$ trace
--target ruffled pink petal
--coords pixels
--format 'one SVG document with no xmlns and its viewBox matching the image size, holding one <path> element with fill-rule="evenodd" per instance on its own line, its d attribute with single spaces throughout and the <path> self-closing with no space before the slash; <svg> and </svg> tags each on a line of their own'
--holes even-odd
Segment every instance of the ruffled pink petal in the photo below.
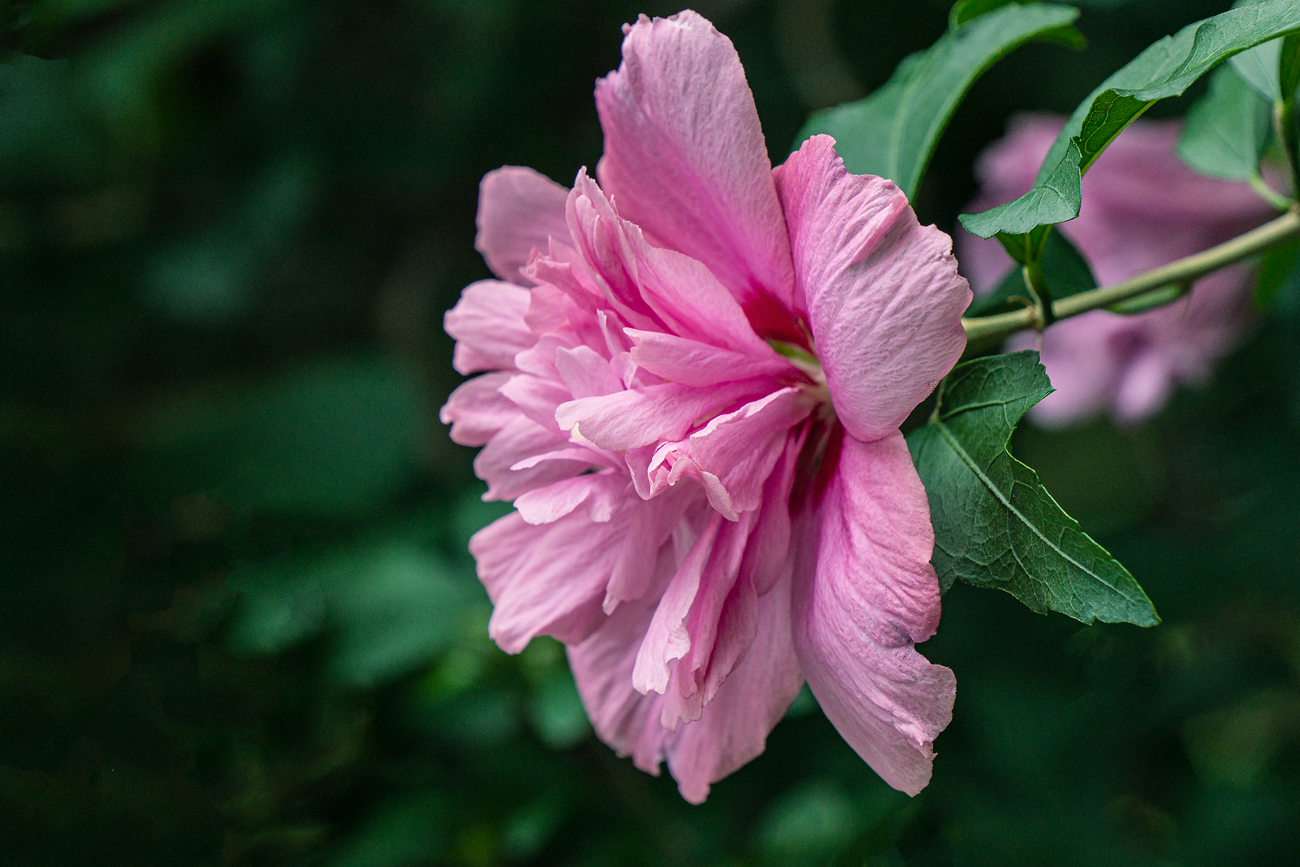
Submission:
<svg viewBox="0 0 1300 867">
<path fill-rule="evenodd" d="M 684 478 L 694 479 L 701 483 L 713 508 L 730 521 L 736 521 L 740 514 L 756 509 L 762 500 L 764 487 L 776 461 L 785 449 L 790 430 L 804 420 L 817 404 L 803 389 L 787 387 L 748 403 L 735 411 L 718 416 L 683 442 L 672 442 L 661 445 L 646 468 L 650 481 L 650 489 L 655 492 Z"/>
<path fill-rule="evenodd" d="M 665 244 L 703 263 L 748 309 L 758 296 L 772 297 L 788 310 L 793 284 L 788 239 L 770 175 L 770 163 L 753 98 L 733 44 L 700 15 L 687 11 L 666 19 L 641 18 L 625 31 L 622 65 L 597 83 L 596 101 L 605 135 L 605 151 L 597 171 L 602 184 L 615 199 L 622 214 Z"/>
<path fill-rule="evenodd" d="M 610 361 L 588 346 L 579 346 L 572 349 L 559 349 L 556 355 L 556 369 L 572 397 L 579 398 L 608 395 L 623 389 L 623 384 L 611 367 Z"/>
<path fill-rule="evenodd" d="M 626 329 L 634 345 L 630 356 L 637 365 L 669 381 L 691 386 L 708 386 L 721 381 L 748 379 L 756 377 L 791 378 L 799 376 L 795 368 L 785 359 L 773 352 L 768 355 L 745 354 L 672 334 Z"/>
<path fill-rule="evenodd" d="M 751 584 L 760 597 L 771 591 L 780 576 L 790 569 L 792 564 L 790 503 L 798 459 L 807 438 L 808 425 L 802 425 L 787 434 L 782 452 L 764 484 L 761 504 L 755 528 L 750 537 L 741 566 L 740 579 Z"/>
<path fill-rule="evenodd" d="M 595 523 L 605 523 L 611 519 L 617 498 L 626 493 L 627 483 L 625 478 L 608 473 L 584 475 L 559 481 L 548 486 L 529 491 L 519 496 L 513 504 L 527 523 L 537 525 L 550 523 L 568 514 L 580 505 L 587 504 L 587 515 Z"/>
<path fill-rule="evenodd" d="M 539 425 L 558 435 L 560 431 L 555 422 L 555 413 L 558 406 L 570 400 L 572 396 L 569 391 L 560 384 L 535 375 L 522 374 L 511 377 L 500 388 L 500 394 L 513 402 L 521 413 Z"/>
<path fill-rule="evenodd" d="M 509 422 L 519 414 L 519 409 L 513 402 L 500 393 L 500 389 L 514 374 L 507 372 L 484 374 L 462 383 L 449 397 L 439 414 L 442 423 L 451 425 L 450 437 L 456 443 L 467 446 L 480 446 L 486 443 Z"/>
<path fill-rule="evenodd" d="M 921 227 L 903 195 L 891 181 L 847 173 L 828 136 L 813 136 L 776 171 L 777 186 L 789 226 L 799 292 L 807 306 L 812 333 L 838 418 L 852 436 L 867 442 L 893 433 L 958 360 L 966 344 L 960 317 L 972 298 L 966 280 L 957 274 L 949 237 L 932 226 Z"/>
<path fill-rule="evenodd" d="M 547 251 L 550 237 L 568 240 L 568 232 L 565 216 L 565 204 L 569 190 L 530 168 L 507 166 L 488 173 L 481 181 L 480 188 L 475 245 L 493 272 L 507 282 L 526 285 L 530 282 L 521 273 L 534 250 Z"/>
<path fill-rule="evenodd" d="M 619 606 L 586 640 L 566 648 L 570 667 L 589 719 L 598 737 L 622 756 L 631 756 L 636 767 L 657 776 L 665 754 L 666 742 L 678 736 L 660 724 L 663 696 L 657 693 L 641 694 L 632 687 L 632 671 L 640 643 L 653 614 L 653 606 L 630 603 Z"/>
<path fill-rule="evenodd" d="M 767 736 L 784 715 L 804 683 L 792 641 L 789 574 L 788 570 L 767 595 L 756 598 L 752 641 L 742 659 L 717 688 L 698 721 L 683 725 L 666 751 L 669 767 L 684 798 L 691 803 L 703 803 L 712 785 L 763 753 Z"/>
<path fill-rule="evenodd" d="M 735 513 L 756 509 L 762 500 L 764 485 L 787 442 L 789 430 L 808 417 L 816 404 L 803 389 L 786 387 L 730 413 L 716 417 L 700 431 L 689 437 L 690 457 L 701 471 L 717 478 L 727 495 L 727 510 L 719 509 L 731 520 L 735 520 Z"/>
<path fill-rule="evenodd" d="M 934 542 L 927 500 L 901 433 L 865 444 L 845 435 L 821 503 L 801 516 L 802 536 L 794 588 L 794 640 L 802 670 L 828 719 L 862 758 L 891 786 L 915 796 L 930 780 L 934 738 L 950 723 L 956 682 L 950 669 L 928 663 L 912 646 L 933 634 L 940 617 L 939 584 L 929 560 Z M 833 447 L 825 460 L 836 460 Z"/>
<path fill-rule="evenodd" d="M 677 568 L 657 606 L 640 647 L 632 675 L 632 685 L 641 693 L 666 691 L 672 672 L 670 663 L 681 658 L 690 648 L 691 641 L 686 619 L 714 550 L 714 546 L 724 522 L 721 516 L 715 513 L 710 516 L 703 530 Z"/>
<path fill-rule="evenodd" d="M 506 653 L 519 653 L 535 635 L 548 634 L 566 643 L 579 643 L 604 622 L 606 615 L 602 607 L 608 584 L 616 571 L 635 572 L 634 580 L 649 589 L 655 579 L 659 553 L 630 562 L 624 543 L 646 523 L 659 523 L 658 517 L 645 513 L 663 507 L 682 509 L 689 503 L 681 499 L 665 504 L 648 504 L 631 494 L 623 480 L 624 494 L 615 498 L 613 514 L 606 522 L 594 521 L 586 509 L 574 509 L 546 524 L 530 525 L 518 511 L 496 521 L 470 539 L 470 551 L 475 557 L 479 576 L 494 604 L 488 632 Z M 595 476 L 591 485 L 602 486 L 601 477 Z M 624 584 L 632 583 L 633 577 L 624 576 Z"/>
<path fill-rule="evenodd" d="M 665 564 L 665 573 L 659 583 L 647 577 L 646 564 L 657 562 L 667 545 L 666 554 L 672 554 L 673 548 L 668 543 L 675 530 L 679 529 L 684 515 L 703 513 L 703 498 L 698 491 L 683 487 L 665 493 L 638 506 L 638 523 L 634 531 L 626 536 L 620 556 L 611 574 L 602 606 L 607 615 L 624 603 L 649 597 L 660 590 L 674 571 Z"/>
<path fill-rule="evenodd" d="M 674 730 L 680 723 L 699 720 L 705 705 L 712 700 L 718 688 L 745 655 L 755 637 L 757 596 L 750 583 L 738 583 L 739 567 L 756 518 L 750 512 L 735 522 L 726 522 L 719 529 L 707 562 L 684 606 L 675 606 L 673 597 L 678 575 L 670 583 L 647 633 L 647 643 L 654 635 L 661 614 L 667 606 L 670 620 L 680 619 L 680 627 L 688 639 L 685 650 L 671 667 L 671 677 L 666 685 L 661 724 Z M 634 669 L 634 686 L 638 672 Z"/>
<path fill-rule="evenodd" d="M 466 374 L 487 370 L 514 369 L 516 354 L 533 346 L 537 338 L 524 322 L 529 303 L 529 291 L 511 284 L 493 280 L 483 280 L 471 284 L 463 290 L 460 300 L 444 317 L 444 328 L 457 342 L 452 364 L 459 373 Z"/>
<path fill-rule="evenodd" d="M 556 451 L 568 445 L 568 439 L 522 415 L 518 415 L 504 426 L 484 447 L 475 458 L 474 467 L 476 475 L 488 483 L 488 489 L 484 496 L 484 500 L 511 500 L 525 492 L 567 478 L 578 475 L 592 466 L 597 461 L 551 460 L 525 466 L 526 459 Z"/>
<path fill-rule="evenodd" d="M 704 264 L 681 252 L 650 244 L 637 224 L 624 219 L 597 184 L 580 171 L 569 204 L 571 232 L 592 274 L 598 276 L 618 311 L 632 327 L 665 331 L 767 360 L 777 354 L 759 337 L 738 301 Z"/>
<path fill-rule="evenodd" d="M 626 450 L 664 440 L 680 440 L 698 419 L 709 417 L 771 388 L 770 381 L 760 379 L 725 383 L 713 387 L 699 388 L 669 383 L 574 400 L 560 405 L 556 413 L 556 419 L 561 429 L 572 431 L 576 427 L 584 437 L 602 448 L 613 450 Z"/>
<path fill-rule="evenodd" d="M 582 699 L 597 735 L 622 755 L 630 755 L 638 768 L 655 775 L 665 757 L 685 799 L 698 804 L 708 796 L 710 786 L 762 753 L 767 736 L 797 695 L 802 679 L 791 640 L 789 572 L 768 593 L 756 600 L 750 631 L 754 638 L 743 658 L 718 687 L 697 721 L 679 725 L 675 732 L 661 725 L 665 697 L 653 692 L 643 695 L 631 687 L 632 670 L 642 636 L 646 633 L 653 609 L 633 604 L 623 605 L 585 641 L 568 648 L 568 658 Z"/>
</svg>

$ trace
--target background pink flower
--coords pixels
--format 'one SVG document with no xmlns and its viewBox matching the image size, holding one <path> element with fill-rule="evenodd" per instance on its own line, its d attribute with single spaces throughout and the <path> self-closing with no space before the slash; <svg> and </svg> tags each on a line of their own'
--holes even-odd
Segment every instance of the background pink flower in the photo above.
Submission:
<svg viewBox="0 0 1300 867">
<path fill-rule="evenodd" d="M 1249 265 L 1240 265 L 1216 272 L 1199 281 L 1187 297 L 1171 305 L 1132 316 L 1097 310 L 1053 325 L 1043 333 L 1041 357 L 1056 391 L 1029 411 L 1043 426 L 1064 426 L 1105 413 L 1122 422 L 1133 422 L 1160 410 L 1178 383 L 1202 382 L 1247 326 L 1251 309 Z M 1204 177 L 1189 169 L 1174 152 L 1181 125 L 1179 121 L 1139 121 L 1131 125 L 1098 159 L 1084 177 L 1081 216 L 1058 227 L 1088 260 L 1100 284 L 1107 285 L 1205 249 L 1261 224 L 1277 213 L 1245 184 Z M 1012 119 L 1008 135 L 988 148 L 975 166 L 982 192 L 967 210 L 982 211 L 1025 194 L 1065 119 L 1057 116 L 1023 115 Z M 961 231 L 958 237 L 961 267 L 977 294 L 991 290 L 1014 263 L 996 240 L 985 240 Z M 1034 348 L 1037 336 L 1023 333 L 1009 341 L 1008 349 Z"/>
<path fill-rule="evenodd" d="M 912 646 L 934 634 L 940 611 L 927 500 L 898 426 L 960 356 L 965 340 L 959 317 L 971 299 L 942 232 L 919 224 L 901 192 L 888 180 L 847 174 L 828 137 L 813 137 L 779 169 L 771 168 L 754 103 L 733 45 L 698 14 L 684 13 L 627 27 L 621 67 L 597 83 L 596 101 L 606 139 L 597 182 L 581 170 L 570 191 L 525 168 L 500 168 L 482 181 L 477 246 L 500 279 L 473 283 L 445 319 L 461 373 L 485 372 L 454 392 L 441 413 L 457 443 L 484 446 L 474 464 L 492 499 L 513 499 L 517 510 L 476 534 L 470 546 L 494 606 L 490 634 L 506 652 L 518 652 L 538 633 L 565 641 L 579 690 L 598 735 L 652 774 L 665 759 L 687 800 L 703 801 L 711 784 L 756 756 L 805 680 L 846 741 L 890 784 L 913 795 L 930 780 L 933 739 L 950 720 L 956 682 L 948 669 L 928 663 Z"/>
</svg>

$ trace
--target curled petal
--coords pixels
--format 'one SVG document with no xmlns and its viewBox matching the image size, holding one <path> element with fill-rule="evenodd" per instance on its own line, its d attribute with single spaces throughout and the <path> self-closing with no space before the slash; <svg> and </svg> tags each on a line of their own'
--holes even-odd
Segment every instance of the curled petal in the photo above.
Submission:
<svg viewBox="0 0 1300 867">
<path fill-rule="evenodd" d="M 709 416 L 770 389 L 770 383 L 762 379 L 720 384 L 713 387 L 697 388 L 669 383 L 622 391 L 610 395 L 582 398 L 561 404 L 555 413 L 560 429 L 572 431 L 577 428 L 583 436 L 600 447 L 613 450 L 626 450 L 648 445 L 657 440 L 680 440 L 698 419 Z"/>
<path fill-rule="evenodd" d="M 641 18 L 626 31 L 621 67 L 597 83 L 596 100 L 605 136 L 605 152 L 597 170 L 602 184 L 618 203 L 621 213 L 664 244 L 705 264 L 747 309 L 757 296 L 768 296 L 788 308 L 793 284 L 787 234 L 771 178 L 769 159 L 754 101 L 733 44 L 700 15 L 689 11 L 664 19 Z"/>
<path fill-rule="evenodd" d="M 480 188 L 475 245 L 493 272 L 502 279 L 515 284 L 530 285 L 520 271 L 528 262 L 534 250 L 548 251 L 550 238 L 569 240 L 564 208 L 569 190 L 530 168 L 507 166 L 488 173 L 481 181 Z"/>
<path fill-rule="evenodd" d="M 465 287 L 459 302 L 444 316 L 444 328 L 457 341 L 453 364 L 458 373 L 467 374 L 488 370 L 505 370 L 514 368 L 516 354 L 533 346 L 537 338 L 524 322 L 529 303 L 529 291 L 520 287 L 496 280 L 482 280 Z"/>
<path fill-rule="evenodd" d="M 743 658 L 719 685 L 698 721 L 683 725 L 667 753 L 668 764 L 684 798 L 691 803 L 703 803 L 712 785 L 764 752 L 766 736 L 783 717 L 804 682 L 791 638 L 790 584 L 788 571 L 766 595 L 756 598 L 753 640 Z"/>
<path fill-rule="evenodd" d="M 482 446 L 519 414 L 518 407 L 509 399 L 500 393 L 500 388 L 514 375 L 508 372 L 484 374 L 464 382 L 450 395 L 446 404 L 441 408 L 439 416 L 442 423 L 451 425 L 450 437 L 456 443 L 467 446 Z"/>
<path fill-rule="evenodd" d="M 867 442 L 896 432 L 907 416 L 958 360 L 966 344 L 960 317 L 972 298 L 967 282 L 957 274 L 949 236 L 932 226 L 920 227 L 904 195 L 887 179 L 848 174 L 828 135 L 813 136 L 776 171 L 777 184 L 790 232 L 799 297 L 805 302 L 813 336 L 837 415 L 850 435 Z"/>
<path fill-rule="evenodd" d="M 595 460 L 554 459 L 533 463 L 527 459 L 561 450 L 568 445 L 567 438 L 522 415 L 518 415 L 497 432 L 474 459 L 475 474 L 488 483 L 488 489 L 484 496 L 485 500 L 510 500 L 527 491 L 578 475 L 592 466 Z"/>
<path fill-rule="evenodd" d="M 912 646 L 930 636 L 938 624 L 940 609 L 938 580 L 929 562 L 933 544 L 927 499 L 901 434 L 866 443 L 844 436 L 837 456 L 833 447 L 825 460 L 835 462 L 822 501 L 802 515 L 794 591 L 794 639 L 801 667 L 826 716 L 858 754 L 890 785 L 914 796 L 929 782 L 933 756 L 932 741 L 951 719 L 956 682 L 950 669 L 928 663 Z"/>
<path fill-rule="evenodd" d="M 789 572 L 754 604 L 750 629 L 753 639 L 742 659 L 719 685 L 697 721 L 679 725 L 675 731 L 662 726 L 664 696 L 654 692 L 644 696 L 631 687 L 632 671 L 642 636 L 646 633 L 654 609 L 634 604 L 623 605 L 584 641 L 568 648 L 569 662 L 582 698 L 597 735 L 622 755 L 630 755 L 639 769 L 655 774 L 665 758 L 684 798 L 695 804 L 706 799 L 711 785 L 762 753 L 766 737 L 795 698 L 803 681 L 791 640 Z"/>
<path fill-rule="evenodd" d="M 656 580 L 661 543 L 646 557 L 641 549 L 625 547 L 625 540 L 644 526 L 662 522 L 659 516 L 645 514 L 657 509 L 677 510 L 677 521 L 689 503 L 681 498 L 649 504 L 627 494 L 617 498 L 612 516 L 604 522 L 595 521 L 586 509 L 574 509 L 548 523 L 531 525 L 516 511 L 474 534 L 469 547 L 476 560 L 478 574 L 495 606 L 488 628 L 493 639 L 508 653 L 519 653 L 535 635 L 548 634 L 566 643 L 580 643 L 606 620 L 602 606 L 610 581 L 618 574 L 625 588 L 638 583 L 645 593 Z"/>
</svg>

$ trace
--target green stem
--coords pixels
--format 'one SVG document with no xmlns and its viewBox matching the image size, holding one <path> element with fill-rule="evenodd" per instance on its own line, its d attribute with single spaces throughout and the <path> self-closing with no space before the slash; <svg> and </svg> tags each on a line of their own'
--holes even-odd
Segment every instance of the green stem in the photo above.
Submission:
<svg viewBox="0 0 1300 867">
<path fill-rule="evenodd" d="M 1256 173 L 1249 178 L 1248 182 L 1254 192 L 1279 211 L 1288 211 L 1292 206 L 1292 201 L 1285 196 L 1272 189 L 1263 179 L 1260 174 Z"/>
<path fill-rule="evenodd" d="M 1034 323 L 1034 327 L 1040 330 L 1052 324 L 1055 319 L 1053 312 L 1051 295 L 1047 282 L 1040 255 L 1023 266 L 1023 278 L 1037 307 L 1038 321 Z"/>
<path fill-rule="evenodd" d="M 1300 237 L 1300 213 L 1293 209 L 1271 222 L 1215 247 L 1157 268 L 1111 286 L 1090 290 L 1053 302 L 1050 309 L 1054 319 L 1065 319 L 1096 309 L 1112 306 L 1172 285 L 1190 285 L 1203 276 L 1255 255 L 1292 238 Z M 1039 320 L 1039 310 L 1029 308 L 985 317 L 965 318 L 961 321 L 967 333 L 968 352 L 979 350 L 998 343 L 1016 332 L 1035 327 Z"/>
<path fill-rule="evenodd" d="M 1295 124 L 1293 96 L 1288 96 L 1274 105 L 1274 118 L 1275 132 L 1285 151 L 1293 195 L 1300 194 L 1300 153 L 1297 146 L 1297 134 Z"/>
</svg>

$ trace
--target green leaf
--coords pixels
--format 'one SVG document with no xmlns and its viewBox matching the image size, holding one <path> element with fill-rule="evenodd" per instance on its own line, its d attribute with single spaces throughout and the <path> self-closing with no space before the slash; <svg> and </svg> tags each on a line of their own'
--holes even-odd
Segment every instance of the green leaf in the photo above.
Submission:
<svg viewBox="0 0 1300 867">
<path fill-rule="evenodd" d="M 455 579 L 445 562 L 422 546 L 399 538 L 373 541 L 320 554 L 245 562 L 233 569 L 228 580 L 242 595 L 225 633 L 227 648 L 240 655 L 257 656 L 278 654 L 328 629 L 333 637 L 329 647 L 329 671 L 336 680 L 348 686 L 365 688 L 388 681 L 429 661 L 452 642 L 460 616 L 478 595 L 477 589 Z"/>
<path fill-rule="evenodd" d="M 1233 56 L 1230 60 L 1232 67 L 1268 101 L 1273 102 L 1280 100 L 1281 94 L 1278 72 L 1282 40 L 1272 40 Z"/>
<path fill-rule="evenodd" d="M 354 515 L 375 509 L 405 486 L 419 461 L 420 438 L 429 427 L 427 399 L 417 371 L 397 360 L 337 357 L 285 372 L 253 387 L 236 390 L 205 388 L 156 410 L 145 419 L 139 437 L 142 481 L 164 497 L 191 490 L 206 493 L 238 510 L 339 517 Z"/>
<path fill-rule="evenodd" d="M 1087 262 L 1070 241 L 1061 232 L 1052 232 L 1047 235 L 1042 254 L 1042 265 L 1045 278 L 1053 299 L 1059 300 L 1097 287 L 1097 282 Z M 977 299 L 966 312 L 965 316 L 984 316 L 1015 309 L 1021 305 L 1009 300 L 1014 296 L 1029 298 L 1031 294 L 1025 284 L 1021 269 L 1017 267 L 1012 269 L 1002 280 L 994 291 Z"/>
<path fill-rule="evenodd" d="M 1195 105 L 1189 113 L 1177 146 L 1178 155 L 1192 168 L 1205 175 L 1232 180 L 1247 180 L 1257 174 L 1258 165 L 1269 140 L 1272 108 L 1231 66 L 1223 66 L 1211 77 L 1209 93 Z"/>
<path fill-rule="evenodd" d="M 1269 250 L 1261 259 L 1258 270 L 1255 296 L 1256 306 L 1262 310 L 1271 306 L 1280 298 L 1289 297 L 1295 293 L 1294 287 L 1300 284 L 1300 239 L 1294 239 Z"/>
<path fill-rule="evenodd" d="M 1300 84 L 1300 35 L 1293 33 L 1282 40 L 1278 67 L 1279 83 L 1283 97 L 1291 100 Z"/>
<path fill-rule="evenodd" d="M 1235 70 L 1244 78 L 1271 104 L 1281 101 L 1284 93 L 1293 93 L 1296 83 L 1293 79 L 1288 90 L 1281 82 L 1281 77 L 1292 78 L 1292 74 L 1283 75 L 1282 68 L 1295 69 L 1296 51 L 1300 46 L 1295 38 L 1272 40 L 1233 56 L 1230 61 Z M 1261 0 L 1239 0 L 1233 8 L 1255 5 Z M 1283 57 L 1289 50 L 1291 57 Z"/>
<path fill-rule="evenodd" d="M 1148 47 L 1138 57 L 1109 77 L 1077 108 L 1057 138 L 1039 170 L 1034 188 L 1022 198 L 977 215 L 961 215 L 962 224 L 971 232 L 987 239 L 1000 232 L 1023 234 L 1038 226 L 1064 222 L 1077 216 L 1081 202 L 1080 177 L 1114 139 L 1157 100 L 1181 95 L 1190 85 L 1223 60 L 1259 44 L 1300 29 L 1300 4 L 1290 0 L 1274 0 L 1235 9 L 1190 25 Z"/>
<path fill-rule="evenodd" d="M 978 17 L 1014 3 L 1023 3 L 1023 0 L 958 0 L 951 8 L 949 18 L 949 29 L 955 29 L 965 23 Z"/>
<path fill-rule="evenodd" d="M 1079 11 L 1069 7 L 1036 3 L 1004 6 L 952 28 L 930 48 L 905 58 L 889 81 L 869 97 L 814 114 L 798 135 L 797 142 L 822 132 L 836 138 L 836 148 L 851 173 L 876 175 L 893 180 L 910 198 L 915 194 L 938 140 L 962 97 L 976 79 L 992 64 L 1018 46 L 1033 39 L 1048 39 L 1078 45 L 1082 40 L 1071 26 Z"/>
<path fill-rule="evenodd" d="M 1079 150 L 1076 140 L 1070 140 L 1067 145 L 1066 156 L 1056 164 L 1054 174 L 1044 181 L 1038 183 L 1024 196 L 1011 202 L 977 214 L 963 214 L 958 217 L 965 229 L 981 237 L 988 238 L 999 234 L 1026 235 L 1039 227 L 1068 221 L 1078 216 L 1081 205 L 1081 172 L 1079 166 Z"/>
<path fill-rule="evenodd" d="M 978 359 L 958 365 L 940 387 L 939 402 L 930 422 L 907 436 L 914 461 L 927 490 L 936 537 L 933 562 L 945 590 L 958 578 L 973 585 L 1006 590 L 1036 612 L 1057 611 L 1083 621 L 1129 622 L 1148 627 L 1160 621 L 1150 601 L 1129 572 L 1078 527 L 1044 488 L 1035 472 L 1012 456 L 1006 446 L 1017 422 L 1031 406 L 1053 391 L 1036 352 L 1027 351 Z"/>
</svg>

